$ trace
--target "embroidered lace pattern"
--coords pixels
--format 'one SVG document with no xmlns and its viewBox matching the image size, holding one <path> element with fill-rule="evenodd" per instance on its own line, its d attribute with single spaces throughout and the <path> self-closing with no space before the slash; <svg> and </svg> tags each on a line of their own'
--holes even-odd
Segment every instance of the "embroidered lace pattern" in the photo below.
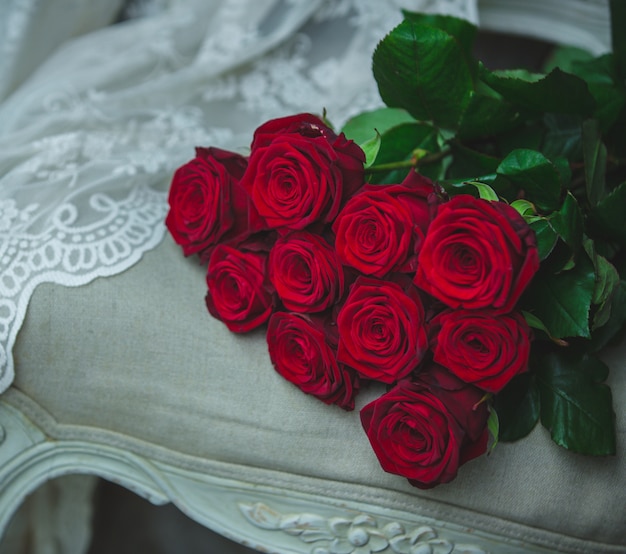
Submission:
<svg viewBox="0 0 626 554">
<path fill-rule="evenodd" d="M 26 314 L 28 303 L 37 284 L 47 282 L 73 287 L 126 270 L 163 239 L 167 189 L 172 171 L 192 156 L 194 145 L 213 145 L 245 152 L 253 129 L 267 119 L 301 111 L 323 112 L 339 127 L 353 114 L 381 104 L 368 68 L 375 43 L 401 19 L 400 8 L 437 11 L 476 19 L 474 0 L 228 0 L 136 0 L 110 14 L 111 22 L 122 12 L 124 20 L 67 41 L 0 103 L 0 393 L 15 379 L 11 350 Z M 5 39 L 0 39 L 0 51 L 6 59 L 18 56 L 41 15 L 36 0 L 14 0 L 5 6 L 4 23 L 13 22 Z M 65 29 L 49 28 L 46 32 L 64 34 Z M 0 65 L 0 78 L 12 68 Z"/>
</svg>

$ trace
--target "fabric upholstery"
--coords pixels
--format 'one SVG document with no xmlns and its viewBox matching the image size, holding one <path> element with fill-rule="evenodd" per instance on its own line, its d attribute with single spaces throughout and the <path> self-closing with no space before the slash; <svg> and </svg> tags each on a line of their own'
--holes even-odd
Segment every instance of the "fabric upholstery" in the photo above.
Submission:
<svg viewBox="0 0 626 554">
<path fill-rule="evenodd" d="M 355 412 L 348 413 L 305 395 L 275 373 L 269 360 L 263 330 L 239 337 L 209 315 L 204 305 L 205 285 L 204 269 L 193 259 L 185 259 L 170 237 L 128 271 L 75 289 L 45 283 L 35 291 L 15 347 L 16 381 L 5 397 L 9 402 L 40 405 L 52 418 L 32 414 L 53 437 L 81 436 L 105 444 L 122 444 L 131 451 L 169 460 L 188 468 L 242 468 L 241 478 L 267 475 L 297 488 L 299 482 L 321 492 L 328 486 L 337 496 L 357 494 L 364 500 L 449 516 L 464 524 L 477 524 L 503 534 L 530 533 L 563 550 L 597 552 L 619 550 L 626 542 L 626 464 L 625 449 L 626 405 L 626 344 L 607 352 L 618 422 L 618 456 L 607 458 L 590 458 L 570 453 L 552 443 L 546 430 L 538 426 L 527 439 L 515 444 L 498 444 L 493 453 L 462 466 L 457 480 L 429 491 L 419 491 L 397 476 L 386 474 L 379 466 L 359 422 L 358 409 L 382 391 L 375 388 L 360 392 Z"/>
</svg>

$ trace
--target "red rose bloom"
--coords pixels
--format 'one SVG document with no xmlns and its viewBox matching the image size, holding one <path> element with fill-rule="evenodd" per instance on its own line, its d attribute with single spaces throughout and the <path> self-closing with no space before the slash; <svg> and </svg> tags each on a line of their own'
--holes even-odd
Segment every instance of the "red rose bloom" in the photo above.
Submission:
<svg viewBox="0 0 626 554">
<path fill-rule="evenodd" d="M 254 133 L 248 168 L 241 183 L 251 195 L 255 206 L 270 228 L 300 230 L 318 221 L 326 223 L 332 221 L 347 198 L 363 184 L 365 154 L 354 142 L 347 140 L 343 134 L 337 135 L 318 118 L 310 114 L 301 114 L 293 116 L 272 120 L 260 126 Z"/>
<path fill-rule="evenodd" d="M 213 251 L 209 260 L 207 277 L 208 293 L 206 297 L 206 304 L 211 315 L 225 323 L 229 330 L 239 333 L 247 332 L 261 325 L 267 321 L 273 310 L 275 296 L 273 288 L 266 277 L 266 266 L 267 254 L 262 252 L 241 251 L 226 245 L 218 245 Z"/>
<path fill-rule="evenodd" d="M 202 251 L 226 239 L 227 235 L 233 237 L 247 233 L 249 222 L 255 219 L 248 217 L 250 200 L 246 192 L 240 187 L 239 182 L 247 166 L 247 160 L 240 155 L 215 148 L 196 148 L 196 157 L 175 171 L 169 192 L 169 210 L 166 220 L 166 225 L 175 242 L 181 246 L 186 256 Z"/>
<path fill-rule="evenodd" d="M 269 275 L 279 297 L 286 308 L 291 311 L 309 313 L 320 312 L 330 307 L 342 297 L 344 289 L 344 270 L 333 247 L 319 235 L 303 231 L 295 231 L 278 239 L 270 252 L 269 263 Z"/>
<path fill-rule="evenodd" d="M 379 280 L 362 276 L 357 278 L 337 316 L 337 323 L 339 334 L 338 360 L 352 367 L 363 377 L 387 383 L 391 383 L 405 377 L 415 369 L 421 361 L 428 347 L 427 335 L 424 325 L 424 309 L 418 292 L 409 279 L 395 274 L 391 280 Z"/>
<path fill-rule="evenodd" d="M 342 262 L 357 269 L 363 274 L 381 277 L 392 271 L 409 272 L 414 273 L 417 266 L 417 256 L 436 207 L 440 200 L 437 187 L 428 179 L 412 170 L 402 184 L 388 185 L 366 185 L 348 201 L 332 226 L 336 236 L 336 248 Z"/>
<path fill-rule="evenodd" d="M 495 202 L 475 198 L 469 195 L 458 195 L 440 207 L 436 217 L 432 222 L 418 258 L 418 268 L 414 281 L 420 288 L 452 308 L 482 309 L 490 308 L 499 313 L 510 312 L 539 267 L 539 258 L 534 233 L 516 210 L 503 202 Z"/>
<path fill-rule="evenodd" d="M 361 409 L 361 421 L 373 449 L 383 469 L 388 472 L 406 477 L 412 485 L 422 489 L 427 489 L 453 480 L 457 474 L 459 466 L 485 452 L 488 440 L 487 422 L 488 409 L 485 403 L 480 403 L 482 391 L 464 383 L 439 366 L 432 366 L 421 372 L 414 381 L 403 380 L 388 392 Z"/>
<path fill-rule="evenodd" d="M 327 404 L 336 404 L 345 410 L 352 410 L 354 406 L 354 398 L 358 390 L 358 377 L 355 372 L 336 361 L 336 342 L 326 326 L 319 320 L 303 314 L 276 312 L 271 317 L 268 325 L 267 338 L 269 354 L 276 371 L 287 380 L 294 384 L 307 394 L 313 395 Z"/>
<path fill-rule="evenodd" d="M 498 315 L 488 311 L 456 310 L 446 310 L 431 320 L 432 346 L 435 362 L 445 367 L 462 380 L 489 392 L 498 393 L 514 376 L 527 370 L 530 350 L 530 329 L 522 315 L 516 312 Z"/>
</svg>

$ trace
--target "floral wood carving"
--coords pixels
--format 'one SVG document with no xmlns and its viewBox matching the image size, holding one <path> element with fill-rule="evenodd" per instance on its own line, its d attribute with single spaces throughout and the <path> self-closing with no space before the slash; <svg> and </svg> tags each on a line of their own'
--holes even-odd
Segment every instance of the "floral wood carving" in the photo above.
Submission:
<svg viewBox="0 0 626 554">
<path fill-rule="evenodd" d="M 397 554 L 449 554 L 462 552 L 469 554 L 486 554 L 485 550 L 475 545 L 457 544 L 440 536 L 440 533 L 431 526 L 421 525 L 408 529 L 401 523 L 391 521 L 380 526 L 376 518 L 365 514 L 359 514 L 353 517 L 325 517 L 311 513 L 289 514 L 282 514 L 262 503 L 239 503 L 239 508 L 249 522 L 262 529 L 281 531 L 289 535 L 297 537 L 303 542 L 314 544 L 310 554 L 373 554 L 387 552 Z"/>
</svg>

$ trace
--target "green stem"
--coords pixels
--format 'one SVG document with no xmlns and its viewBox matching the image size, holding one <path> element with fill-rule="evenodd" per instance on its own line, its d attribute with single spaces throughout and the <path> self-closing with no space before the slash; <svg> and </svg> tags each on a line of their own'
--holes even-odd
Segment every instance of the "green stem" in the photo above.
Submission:
<svg viewBox="0 0 626 554">
<path fill-rule="evenodd" d="M 420 166 L 438 162 L 450 154 L 451 150 L 443 150 L 436 153 L 424 155 L 420 157 L 416 155 L 412 156 L 409 160 L 405 160 L 383 164 L 373 166 L 365 169 L 365 173 L 375 173 L 392 171 L 398 169 L 415 168 Z"/>
<path fill-rule="evenodd" d="M 417 163 L 414 159 L 407 160 L 398 162 L 394 162 L 373 166 L 365 169 L 365 173 L 389 172 L 398 169 L 409 168 L 416 167 Z"/>
</svg>

